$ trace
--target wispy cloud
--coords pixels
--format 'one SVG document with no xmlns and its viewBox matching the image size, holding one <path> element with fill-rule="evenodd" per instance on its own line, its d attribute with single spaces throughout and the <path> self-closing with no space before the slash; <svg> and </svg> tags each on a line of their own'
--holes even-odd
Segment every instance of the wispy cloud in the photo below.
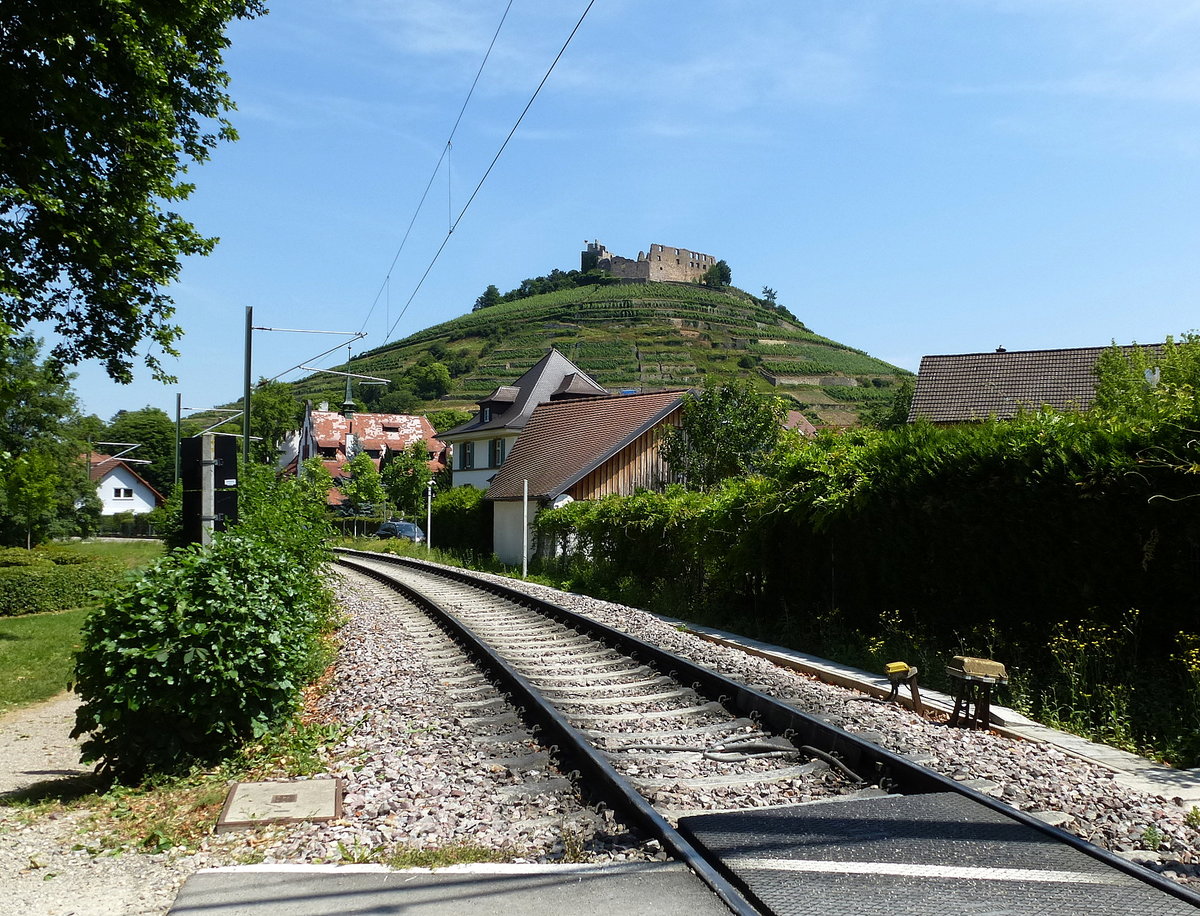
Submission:
<svg viewBox="0 0 1200 916">
<path fill-rule="evenodd" d="M 789 9 L 784 15 L 759 8 L 740 20 L 717 40 L 708 30 L 698 29 L 687 44 L 676 46 L 674 56 L 665 55 L 661 63 L 655 61 L 646 71 L 643 91 L 650 96 L 664 90 L 689 94 L 696 103 L 725 113 L 813 104 L 840 104 L 857 99 L 870 83 L 878 37 L 878 21 L 872 13 L 828 13 L 807 15 Z"/>
</svg>

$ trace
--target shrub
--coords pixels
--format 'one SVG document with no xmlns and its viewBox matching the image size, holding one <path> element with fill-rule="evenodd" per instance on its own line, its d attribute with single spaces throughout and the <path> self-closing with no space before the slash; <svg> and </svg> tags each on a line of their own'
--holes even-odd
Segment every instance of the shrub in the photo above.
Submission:
<svg viewBox="0 0 1200 916">
<path fill-rule="evenodd" d="M 120 564 L 109 560 L 86 558 L 84 562 L 74 561 L 70 564 L 61 564 L 40 558 L 21 565 L 10 563 L 0 566 L 0 617 L 62 610 L 96 603 L 99 591 L 115 587 L 123 579 L 124 571 Z"/>
<path fill-rule="evenodd" d="M 76 690 L 83 696 L 73 735 L 89 735 L 83 747 L 85 761 L 104 761 L 104 768 L 123 776 L 138 776 L 150 771 L 173 771 L 197 761 L 214 760 L 244 738 L 260 735 L 293 711 L 300 687 L 309 675 L 320 623 L 314 606 L 297 598 L 308 590 L 307 572 L 299 569 L 284 549 L 230 532 L 209 546 L 178 550 L 155 563 L 128 591 L 111 598 L 83 624 L 83 648 L 76 659 Z"/>
<path fill-rule="evenodd" d="M 277 480 L 268 468 L 242 469 L 238 527 L 217 536 L 211 545 L 177 549 L 155 563 L 125 591 L 109 598 L 85 623 L 75 671 L 76 690 L 82 697 L 73 736 L 88 736 L 83 748 L 85 761 L 101 761 L 103 770 L 124 778 L 181 770 L 194 763 L 217 760 L 240 742 L 260 735 L 296 711 L 301 687 L 318 673 L 325 662 L 321 637 L 332 625 L 332 603 L 319 569 L 327 555 L 324 541 L 329 532 L 321 505 L 307 497 L 294 480 Z"/>
<path fill-rule="evenodd" d="M 43 552 L 17 547 L 0 548 L 0 568 L 7 567 L 33 567 L 37 566 L 46 567 L 53 565 L 51 559 Z"/>
</svg>

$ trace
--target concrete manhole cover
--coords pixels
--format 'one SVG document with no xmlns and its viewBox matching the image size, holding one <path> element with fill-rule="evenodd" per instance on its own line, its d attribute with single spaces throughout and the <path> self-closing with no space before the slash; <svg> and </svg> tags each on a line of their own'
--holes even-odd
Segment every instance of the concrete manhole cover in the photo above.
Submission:
<svg viewBox="0 0 1200 916">
<path fill-rule="evenodd" d="M 314 779 L 295 782 L 257 782 L 237 783 L 230 789 L 216 827 L 218 833 L 268 824 L 302 821 L 328 821 L 341 817 L 342 788 L 341 779 Z"/>
</svg>

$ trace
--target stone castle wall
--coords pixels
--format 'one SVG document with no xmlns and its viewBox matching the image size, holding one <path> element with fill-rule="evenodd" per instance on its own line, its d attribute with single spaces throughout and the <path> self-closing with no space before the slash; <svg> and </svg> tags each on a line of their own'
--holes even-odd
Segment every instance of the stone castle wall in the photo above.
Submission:
<svg viewBox="0 0 1200 916">
<path fill-rule="evenodd" d="M 715 256 L 659 244 L 651 244 L 649 254 L 640 251 L 636 260 L 614 255 L 598 241 L 589 242 L 581 256 L 581 268 L 585 271 L 594 267 L 605 270 L 618 278 L 660 282 L 700 282 L 707 271 L 717 263 Z"/>
</svg>

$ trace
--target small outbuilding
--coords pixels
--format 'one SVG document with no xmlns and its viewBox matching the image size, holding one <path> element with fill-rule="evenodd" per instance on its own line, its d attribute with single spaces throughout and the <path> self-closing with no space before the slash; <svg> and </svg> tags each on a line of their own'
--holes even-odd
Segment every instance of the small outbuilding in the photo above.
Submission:
<svg viewBox="0 0 1200 916">
<path fill-rule="evenodd" d="M 546 506 L 560 506 L 570 501 L 596 499 L 610 495 L 629 495 L 639 488 L 658 488 L 671 481 L 670 469 L 662 457 L 660 449 L 664 427 L 680 425 L 684 390 L 667 391 L 545 402 L 534 408 L 508 460 L 495 474 L 485 498 L 494 504 L 494 552 L 504 563 L 519 563 L 525 550 L 533 551 L 532 521 L 537 511 Z M 526 483 L 528 487 L 528 512 L 525 505 Z M 530 525 L 522 524 L 527 514 Z"/>
</svg>

